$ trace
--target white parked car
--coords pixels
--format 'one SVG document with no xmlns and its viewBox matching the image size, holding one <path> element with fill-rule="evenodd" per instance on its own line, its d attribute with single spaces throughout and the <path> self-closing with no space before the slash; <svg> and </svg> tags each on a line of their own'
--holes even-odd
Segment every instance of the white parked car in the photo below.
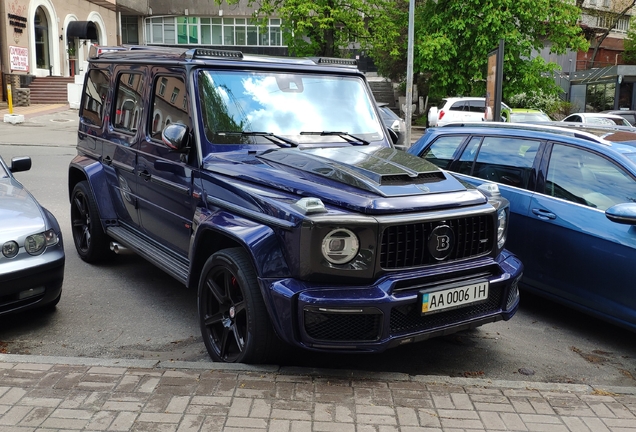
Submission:
<svg viewBox="0 0 636 432">
<path fill-rule="evenodd" d="M 482 97 L 454 97 L 443 99 L 439 108 L 433 105 L 429 110 L 427 119 L 429 127 L 442 126 L 446 124 L 460 122 L 473 122 L 485 120 L 485 109 L 486 99 Z M 510 108 L 502 103 L 501 110 Z"/>
<path fill-rule="evenodd" d="M 578 113 L 570 114 L 561 121 L 565 122 L 582 123 L 595 125 L 626 126 L 633 126 L 623 117 L 615 114 L 601 113 L 589 113 Z"/>
</svg>

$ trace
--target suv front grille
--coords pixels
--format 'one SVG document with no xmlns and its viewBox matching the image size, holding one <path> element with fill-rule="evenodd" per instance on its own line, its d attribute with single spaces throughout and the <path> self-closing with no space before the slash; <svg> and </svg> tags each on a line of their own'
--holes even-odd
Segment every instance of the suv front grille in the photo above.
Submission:
<svg viewBox="0 0 636 432">
<path fill-rule="evenodd" d="M 494 237 L 492 215 L 479 215 L 441 221 L 436 221 L 390 226 L 383 230 L 380 254 L 380 264 L 383 269 L 395 269 L 427 265 L 439 262 L 430 253 L 427 246 L 429 237 L 434 228 L 439 225 L 445 224 L 451 227 L 455 236 L 455 242 L 452 252 L 444 261 L 450 261 L 483 255 L 488 253 L 492 250 Z"/>
<path fill-rule="evenodd" d="M 390 329 L 391 335 L 397 335 L 405 333 L 430 329 L 437 329 L 446 325 L 456 324 L 490 314 L 498 312 L 501 308 L 502 298 L 502 288 L 490 286 L 488 301 L 483 303 L 431 314 L 422 315 L 419 302 L 415 302 L 408 305 L 394 307 L 391 312 L 390 321 Z"/>
</svg>

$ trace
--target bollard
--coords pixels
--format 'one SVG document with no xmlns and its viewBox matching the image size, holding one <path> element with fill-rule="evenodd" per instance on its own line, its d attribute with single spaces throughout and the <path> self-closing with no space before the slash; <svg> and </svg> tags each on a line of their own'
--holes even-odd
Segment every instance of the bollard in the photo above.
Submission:
<svg viewBox="0 0 636 432">
<path fill-rule="evenodd" d="M 7 98 L 9 110 L 9 114 L 13 114 L 13 113 L 12 92 L 10 84 L 7 84 Z"/>
</svg>

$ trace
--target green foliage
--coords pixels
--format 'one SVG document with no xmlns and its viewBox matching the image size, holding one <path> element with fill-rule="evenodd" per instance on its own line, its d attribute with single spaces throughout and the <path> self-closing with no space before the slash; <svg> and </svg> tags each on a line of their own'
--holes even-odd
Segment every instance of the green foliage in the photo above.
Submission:
<svg viewBox="0 0 636 432">
<path fill-rule="evenodd" d="M 392 42 L 400 35 L 396 22 L 388 18 L 387 13 L 394 8 L 393 0 L 257 0 L 248 0 L 248 6 L 258 6 L 258 15 L 262 17 L 278 16 L 282 19 L 283 39 L 292 55 L 301 56 L 329 56 L 342 57 L 348 55 L 347 48 L 366 50 L 373 46 L 385 46 L 387 40 Z M 390 56 L 398 53 L 398 47 L 394 46 L 389 51 Z M 236 4 L 240 0 L 226 0 L 230 4 Z M 222 0 L 215 0 L 220 4 Z"/>
<path fill-rule="evenodd" d="M 624 47 L 623 60 L 625 64 L 636 64 L 636 30 L 634 30 L 636 23 L 636 19 L 632 18 L 630 23 L 630 27 L 626 37 L 624 41 Z"/>
<path fill-rule="evenodd" d="M 554 119 L 559 120 L 574 112 L 575 107 L 569 102 L 565 101 L 554 95 L 545 93 L 539 90 L 535 91 L 518 93 L 510 97 L 507 101 L 508 105 L 515 108 L 519 108 L 540 109 Z"/>
<path fill-rule="evenodd" d="M 500 38 L 505 40 L 503 98 L 529 90 L 539 90 L 550 95 L 556 95 L 561 91 L 551 76 L 560 68 L 557 64 L 546 62 L 535 53 L 542 49 L 546 40 L 551 42 L 550 49 L 552 53 L 561 54 L 568 50 L 587 50 L 589 45 L 577 24 L 580 12 L 572 0 L 440 0 L 425 2 L 416 9 L 414 62 L 416 71 L 430 73 L 430 95 L 455 96 L 484 95 L 486 89 L 487 55 L 498 47 Z"/>
</svg>

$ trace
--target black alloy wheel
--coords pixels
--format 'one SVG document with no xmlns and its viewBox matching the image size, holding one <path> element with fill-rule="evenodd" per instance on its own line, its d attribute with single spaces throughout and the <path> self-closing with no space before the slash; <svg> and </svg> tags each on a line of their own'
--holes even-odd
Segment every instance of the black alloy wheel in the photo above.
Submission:
<svg viewBox="0 0 636 432">
<path fill-rule="evenodd" d="M 106 258 L 110 254 L 108 237 L 104 232 L 101 224 L 96 202 L 87 181 L 81 181 L 74 187 L 71 198 L 71 218 L 73 239 L 76 249 L 82 260 L 91 263 L 97 262 Z"/>
<path fill-rule="evenodd" d="M 221 250 L 209 258 L 204 267 L 199 285 L 198 298 L 200 326 L 205 345 L 211 358 L 215 361 L 233 363 L 261 363 L 267 360 L 270 350 L 276 343 L 277 337 L 270 322 L 251 261 L 246 252 L 240 248 Z"/>
</svg>

